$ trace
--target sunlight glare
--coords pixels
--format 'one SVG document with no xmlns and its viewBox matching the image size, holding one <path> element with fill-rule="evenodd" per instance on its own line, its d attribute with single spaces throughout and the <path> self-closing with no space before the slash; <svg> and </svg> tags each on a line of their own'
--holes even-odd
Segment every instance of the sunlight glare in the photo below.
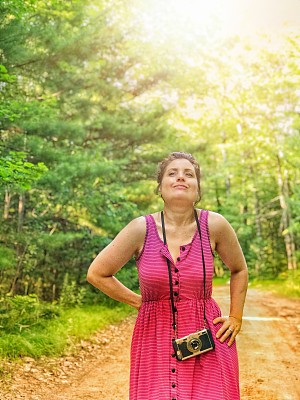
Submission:
<svg viewBox="0 0 300 400">
<path fill-rule="evenodd" d="M 164 40 L 166 41 L 174 39 L 184 42 L 190 37 L 204 37 L 210 40 L 217 40 L 235 35 L 244 36 L 256 35 L 257 33 L 278 34 L 279 31 L 290 24 L 294 27 L 299 27 L 300 23 L 300 1 L 294 0 L 279 0 L 275 2 L 271 0 L 165 0 L 144 0 L 142 3 L 142 13 L 138 15 L 145 34 L 144 40 L 155 41 L 159 42 Z"/>
<path fill-rule="evenodd" d="M 172 35 L 175 31 L 179 35 L 184 36 L 189 33 L 205 33 L 207 29 L 211 26 L 212 20 L 217 19 L 226 19 L 226 9 L 223 0 L 212 0 L 208 1 L 204 0 L 166 0 L 162 1 L 152 0 L 152 1 L 144 1 L 145 11 L 142 16 L 143 25 L 149 35 L 155 37 L 158 33 L 158 36 L 163 35 Z"/>
<path fill-rule="evenodd" d="M 224 2 L 222 5 L 222 0 L 212 0 L 208 1 L 204 0 L 170 0 L 168 3 L 173 12 L 180 18 L 188 20 L 202 26 L 207 24 L 211 18 L 218 14 L 222 9 L 222 14 L 226 13 Z"/>
</svg>

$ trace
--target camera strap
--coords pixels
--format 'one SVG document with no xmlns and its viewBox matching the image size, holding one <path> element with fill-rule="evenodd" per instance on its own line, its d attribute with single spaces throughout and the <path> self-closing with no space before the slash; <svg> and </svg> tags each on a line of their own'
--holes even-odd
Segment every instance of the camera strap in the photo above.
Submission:
<svg viewBox="0 0 300 400">
<path fill-rule="evenodd" d="M 177 308 L 175 307 L 173 291 L 172 274 L 171 269 L 170 260 L 166 257 L 168 268 L 169 282 L 170 294 L 172 313 L 172 326 L 175 334 L 175 338 L 177 338 L 177 329 L 175 313 L 177 312 Z M 206 324 L 205 301 L 206 291 L 206 276 L 205 261 L 203 249 L 201 230 L 199 221 L 196 209 L 194 209 L 194 216 L 196 221 L 197 227 L 199 234 L 201 246 L 201 250 L 203 269 L 203 275 L 204 283 L 203 281 L 204 295 L 204 327 Z M 165 245 L 167 245 L 165 226 L 164 219 L 164 214 L 162 210 L 161 212 L 161 216 L 162 230 L 164 242 Z M 200 220 L 202 215 L 200 210 Z"/>
</svg>

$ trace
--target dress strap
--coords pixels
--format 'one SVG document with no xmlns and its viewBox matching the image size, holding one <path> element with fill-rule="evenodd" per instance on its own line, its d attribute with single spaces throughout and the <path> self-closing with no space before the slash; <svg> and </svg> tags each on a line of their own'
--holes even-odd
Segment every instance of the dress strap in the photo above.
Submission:
<svg viewBox="0 0 300 400">
<path fill-rule="evenodd" d="M 201 210 L 201 212 L 199 218 L 201 229 L 201 234 L 202 232 L 204 242 L 206 242 L 210 249 L 210 251 L 213 257 L 215 257 L 211 248 L 210 239 L 210 235 L 209 231 L 208 222 L 209 210 Z"/>
</svg>

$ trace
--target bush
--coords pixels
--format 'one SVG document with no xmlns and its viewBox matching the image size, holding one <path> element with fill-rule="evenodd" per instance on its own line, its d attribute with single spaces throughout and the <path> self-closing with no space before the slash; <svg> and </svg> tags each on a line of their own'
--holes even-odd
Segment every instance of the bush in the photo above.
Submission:
<svg viewBox="0 0 300 400">
<path fill-rule="evenodd" d="M 59 309 L 56 305 L 40 302 L 36 295 L 32 294 L 33 295 L 23 296 L 18 295 L 14 297 L 4 297 L 0 299 L 0 332 L 13 333 L 20 332 L 24 329 L 32 327 L 34 325 L 42 325 L 46 319 L 47 320 L 57 317 L 60 313 Z"/>
<path fill-rule="evenodd" d="M 62 288 L 59 299 L 59 304 L 64 307 L 69 307 L 80 306 L 84 303 L 83 302 L 85 296 L 85 292 L 86 292 L 85 288 L 78 288 L 75 281 L 73 281 L 69 282 L 69 275 L 67 272 L 64 277 Z"/>
</svg>

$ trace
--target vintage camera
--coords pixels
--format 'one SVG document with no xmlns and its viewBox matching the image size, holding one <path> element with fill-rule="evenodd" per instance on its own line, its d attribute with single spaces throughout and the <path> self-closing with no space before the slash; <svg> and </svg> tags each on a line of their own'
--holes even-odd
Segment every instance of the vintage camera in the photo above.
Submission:
<svg viewBox="0 0 300 400">
<path fill-rule="evenodd" d="M 214 349 L 215 347 L 214 341 L 210 330 L 205 328 L 205 329 L 196 332 L 188 335 L 182 338 L 176 339 L 173 340 L 173 348 L 174 348 L 177 360 L 181 361 L 208 351 Z"/>
</svg>

